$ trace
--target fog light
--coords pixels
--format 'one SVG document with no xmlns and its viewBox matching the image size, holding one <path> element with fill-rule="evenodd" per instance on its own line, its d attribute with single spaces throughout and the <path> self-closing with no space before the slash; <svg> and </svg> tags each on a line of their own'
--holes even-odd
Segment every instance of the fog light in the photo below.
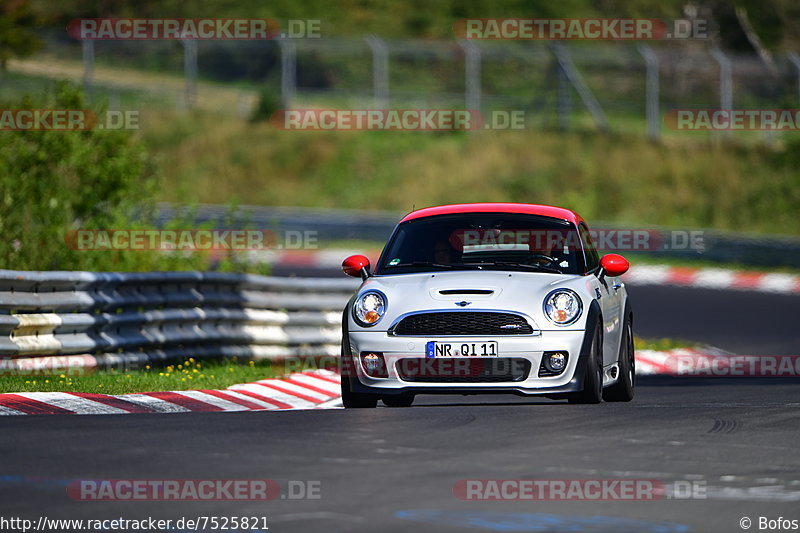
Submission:
<svg viewBox="0 0 800 533">
<path fill-rule="evenodd" d="M 562 352 L 557 352 L 550 354 L 546 362 L 547 368 L 555 372 L 559 372 L 563 370 L 566 365 L 566 354 Z"/>
<path fill-rule="evenodd" d="M 568 359 L 568 353 L 564 351 L 557 351 L 553 352 L 544 352 L 539 370 L 539 377 L 555 376 L 563 372 L 566 367 Z"/>
<path fill-rule="evenodd" d="M 378 378 L 384 378 L 388 377 L 388 373 L 383 355 L 382 353 L 372 352 L 365 352 L 360 355 L 364 371 L 368 376 Z"/>
</svg>

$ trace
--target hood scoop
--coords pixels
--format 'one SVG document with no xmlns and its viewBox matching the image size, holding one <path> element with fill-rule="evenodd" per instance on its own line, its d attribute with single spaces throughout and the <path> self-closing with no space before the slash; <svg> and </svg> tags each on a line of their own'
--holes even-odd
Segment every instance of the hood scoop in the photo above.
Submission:
<svg viewBox="0 0 800 533">
<path fill-rule="evenodd" d="M 482 295 L 487 296 L 493 294 L 495 290 L 487 289 L 443 289 L 438 291 L 439 294 L 443 296 L 477 295 Z"/>
</svg>

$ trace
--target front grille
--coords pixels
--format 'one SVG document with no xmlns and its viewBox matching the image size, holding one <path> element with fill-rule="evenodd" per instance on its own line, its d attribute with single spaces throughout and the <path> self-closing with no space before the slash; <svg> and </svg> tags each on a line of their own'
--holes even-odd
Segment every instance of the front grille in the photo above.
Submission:
<svg viewBox="0 0 800 533">
<path fill-rule="evenodd" d="M 401 380 L 409 382 L 450 383 L 495 383 L 524 381 L 528 377 L 531 367 L 530 360 L 518 358 L 403 358 L 396 362 L 395 369 Z"/>
<path fill-rule="evenodd" d="M 422 313 L 410 315 L 404 318 L 395 326 L 393 333 L 398 336 L 425 335 L 431 336 L 454 335 L 480 335 L 493 336 L 531 334 L 534 330 L 523 317 L 510 313 L 488 312 L 465 312 L 442 312 Z"/>
</svg>

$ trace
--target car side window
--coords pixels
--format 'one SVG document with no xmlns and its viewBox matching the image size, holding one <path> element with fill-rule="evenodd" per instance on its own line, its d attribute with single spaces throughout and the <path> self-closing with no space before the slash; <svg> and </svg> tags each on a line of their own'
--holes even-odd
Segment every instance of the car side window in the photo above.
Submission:
<svg viewBox="0 0 800 533">
<path fill-rule="evenodd" d="M 599 266 L 599 254 L 588 228 L 584 223 L 580 223 L 579 227 L 579 231 L 583 245 L 587 264 L 587 271 L 591 271 Z"/>
</svg>

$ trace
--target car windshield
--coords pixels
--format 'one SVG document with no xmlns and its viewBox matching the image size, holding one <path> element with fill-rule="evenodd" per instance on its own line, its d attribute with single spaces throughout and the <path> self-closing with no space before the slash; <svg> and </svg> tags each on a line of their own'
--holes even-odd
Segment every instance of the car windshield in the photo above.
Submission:
<svg viewBox="0 0 800 533">
<path fill-rule="evenodd" d="M 375 273 L 380 275 L 453 270 L 500 270 L 576 274 L 583 273 L 584 265 L 582 245 L 576 228 L 567 221 L 533 215 L 501 213 L 465 213 L 413 219 L 399 226 L 382 254 Z"/>
</svg>

